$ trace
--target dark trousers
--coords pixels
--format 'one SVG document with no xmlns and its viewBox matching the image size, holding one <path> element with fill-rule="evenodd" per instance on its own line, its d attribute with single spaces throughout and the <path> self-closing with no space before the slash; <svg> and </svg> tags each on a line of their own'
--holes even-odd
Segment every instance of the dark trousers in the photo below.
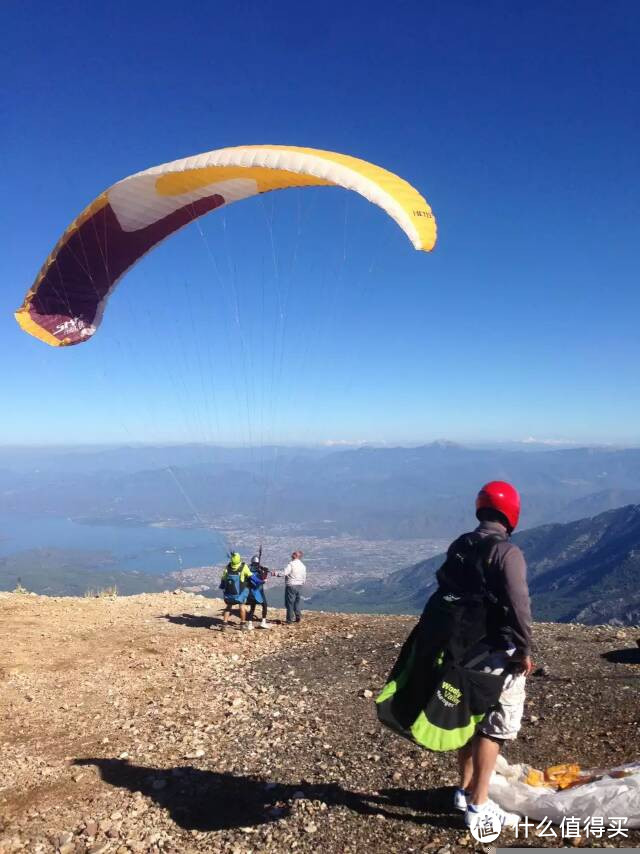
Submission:
<svg viewBox="0 0 640 854">
<path fill-rule="evenodd" d="M 262 619 L 266 621 L 268 610 L 268 606 L 266 596 L 262 590 L 262 601 L 259 603 L 256 602 L 255 598 L 250 597 L 248 603 L 250 606 L 250 616 L 252 619 L 256 609 L 256 604 L 261 604 L 262 612 Z"/>
<path fill-rule="evenodd" d="M 295 621 L 300 621 L 301 617 L 301 598 L 302 586 L 294 586 L 285 586 L 285 596 L 286 618 L 287 623 L 291 623 Z"/>
</svg>

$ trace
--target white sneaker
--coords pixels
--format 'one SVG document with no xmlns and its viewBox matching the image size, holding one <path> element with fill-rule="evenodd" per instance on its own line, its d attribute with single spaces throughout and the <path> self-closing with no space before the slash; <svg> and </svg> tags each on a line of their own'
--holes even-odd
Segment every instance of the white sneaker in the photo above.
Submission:
<svg viewBox="0 0 640 854">
<path fill-rule="evenodd" d="M 271 624 L 268 623 L 266 619 L 263 619 L 260 623 L 258 627 L 258 628 L 263 629 L 270 629 L 272 628 Z"/>
<path fill-rule="evenodd" d="M 467 797 L 468 797 L 468 793 L 465 789 L 457 788 L 454 793 L 453 801 L 453 805 L 455 809 L 461 812 L 466 812 L 468 804 Z"/>
<path fill-rule="evenodd" d="M 489 799 L 484 803 L 480 805 L 475 805 L 468 803 L 464 818 L 466 826 L 471 829 L 485 826 L 496 819 L 501 827 L 513 830 L 517 827 L 521 819 L 519 815 L 506 812 L 493 801 Z"/>
</svg>

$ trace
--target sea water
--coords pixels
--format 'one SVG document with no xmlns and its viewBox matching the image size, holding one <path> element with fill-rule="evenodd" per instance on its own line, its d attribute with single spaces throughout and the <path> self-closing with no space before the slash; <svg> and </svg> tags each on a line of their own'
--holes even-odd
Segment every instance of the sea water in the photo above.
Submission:
<svg viewBox="0 0 640 854">
<path fill-rule="evenodd" d="M 19 514 L 0 513 L 0 558 L 26 550 L 43 548 L 68 549 L 91 552 L 109 552 L 115 560 L 115 568 L 161 574 L 189 568 L 224 563 L 227 552 L 223 537 L 215 531 L 201 528 L 173 528 L 142 524 L 101 524 L 81 523 L 68 518 Z"/>
</svg>

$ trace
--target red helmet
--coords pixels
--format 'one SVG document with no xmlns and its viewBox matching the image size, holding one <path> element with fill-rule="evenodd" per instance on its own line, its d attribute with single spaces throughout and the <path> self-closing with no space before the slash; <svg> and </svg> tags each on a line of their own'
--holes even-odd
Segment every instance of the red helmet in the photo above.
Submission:
<svg viewBox="0 0 640 854">
<path fill-rule="evenodd" d="M 479 492 L 476 501 L 476 513 L 483 508 L 489 508 L 503 514 L 512 530 L 517 526 L 520 513 L 520 496 L 516 489 L 509 483 L 502 481 L 491 481 L 483 486 Z"/>
</svg>

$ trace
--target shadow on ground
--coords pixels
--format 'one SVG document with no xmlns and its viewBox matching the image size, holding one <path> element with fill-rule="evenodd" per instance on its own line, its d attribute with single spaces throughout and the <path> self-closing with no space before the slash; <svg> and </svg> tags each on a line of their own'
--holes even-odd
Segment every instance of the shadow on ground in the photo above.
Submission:
<svg viewBox="0 0 640 854">
<path fill-rule="evenodd" d="M 191 628 L 197 628 L 212 629 L 223 625 L 223 619 L 220 617 L 214 617 L 184 613 L 180 615 L 165 614 L 157 618 L 178 625 L 182 625 Z M 240 629 L 240 624 L 239 618 L 234 618 L 227 624 L 230 629 Z M 280 626 L 284 625 L 284 621 L 278 619 L 268 620 L 272 626 Z M 260 623 L 260 616 L 253 616 L 253 623 Z"/>
<path fill-rule="evenodd" d="M 601 657 L 611 663 L 622 664 L 640 664 L 640 648 L 623 648 L 625 649 L 614 650 L 603 653 Z"/>
<path fill-rule="evenodd" d="M 167 614 L 157 618 L 162 619 L 174 624 L 186 626 L 192 628 L 200 628 L 209 629 L 213 627 L 222 625 L 223 621 L 221 617 L 213 617 L 184 613 L 180 615 L 175 615 Z"/>
<path fill-rule="evenodd" d="M 382 814 L 386 818 L 445 828 L 461 826 L 461 818 L 452 816 L 452 788 L 441 788 L 427 792 L 387 789 L 371 795 L 348 791 L 334 783 L 325 785 L 309 784 L 303 781 L 298 784 L 276 784 L 263 779 L 209 771 L 187 766 L 164 769 L 132 765 L 126 760 L 107 758 L 75 759 L 75 766 L 97 766 L 104 782 L 133 792 L 140 791 L 167 810 L 176 824 L 187 830 L 214 831 L 265 824 L 287 816 L 291 811 L 292 801 L 302 792 L 305 798 L 323 802 L 330 806 L 342 806 L 362 815 Z M 407 810 L 420 811 L 418 816 Z"/>
</svg>

